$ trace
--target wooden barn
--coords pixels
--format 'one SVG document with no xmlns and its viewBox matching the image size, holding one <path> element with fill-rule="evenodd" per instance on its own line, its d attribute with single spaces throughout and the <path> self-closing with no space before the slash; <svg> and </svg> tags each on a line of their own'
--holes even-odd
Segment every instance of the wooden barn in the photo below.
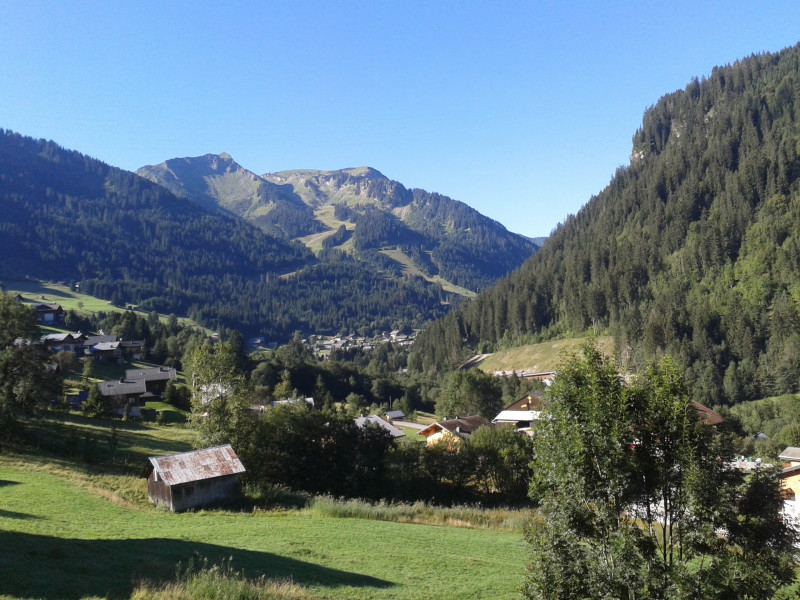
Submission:
<svg viewBox="0 0 800 600">
<path fill-rule="evenodd" d="M 230 445 L 225 445 L 181 454 L 159 457 L 149 457 L 144 474 L 148 480 L 148 495 L 151 502 L 164 506 L 175 512 L 233 500 L 238 496 L 240 489 L 240 474 L 246 470 Z"/>
</svg>

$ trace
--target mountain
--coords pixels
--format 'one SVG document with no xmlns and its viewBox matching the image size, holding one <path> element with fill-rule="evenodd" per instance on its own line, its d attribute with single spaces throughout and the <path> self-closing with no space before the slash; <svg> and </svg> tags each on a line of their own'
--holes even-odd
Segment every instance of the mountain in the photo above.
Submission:
<svg viewBox="0 0 800 600">
<path fill-rule="evenodd" d="M 235 289 L 296 270 L 313 258 L 304 246 L 268 235 L 237 218 L 210 214 L 200 207 L 136 175 L 43 140 L 34 140 L 9 131 L 0 130 L 0 255 L 0 279 L 29 277 L 82 282 L 82 291 L 101 297 L 139 304 L 144 308 L 185 314 L 193 305 L 196 312 L 207 312 L 206 322 L 223 313 L 225 292 L 236 294 Z"/>
<path fill-rule="evenodd" d="M 289 185 L 279 185 L 271 182 L 242 167 L 225 152 L 219 155 L 211 154 L 193 158 L 175 158 L 156 165 L 146 166 L 137 170 L 137 174 L 167 188 L 177 196 L 190 199 L 211 211 L 235 215 L 251 221 L 268 233 L 290 239 L 324 230 L 325 226 L 315 220 L 313 210 L 305 204 Z"/>
<path fill-rule="evenodd" d="M 412 326 L 418 327 L 447 313 L 460 296 L 444 289 L 436 277 L 410 276 L 413 264 L 400 247 L 378 249 L 374 241 L 383 228 L 371 225 L 373 218 L 382 223 L 383 213 L 364 215 L 354 208 L 349 218 L 366 222 L 356 237 L 349 234 L 346 227 L 326 234 L 333 241 L 357 238 L 360 250 L 320 246 L 316 254 L 290 236 L 326 228 L 290 184 L 274 183 L 246 171 L 225 155 L 204 157 L 205 171 L 217 174 L 211 185 L 183 161 L 171 161 L 169 181 L 162 185 L 44 140 L 35 140 L 10 131 L 0 130 L 0 256 L 0 282 L 28 277 L 80 283 L 82 291 L 121 304 L 136 304 L 141 309 L 189 316 L 209 328 L 236 328 L 246 334 L 263 335 L 277 341 L 289 339 L 295 332 L 333 333 Z M 424 262 L 427 250 L 404 246 L 410 255 Z M 283 216 L 273 221 L 260 219 L 260 213 Z M 225 203 L 207 190 L 225 191 Z M 295 233 L 286 226 L 297 215 Z"/>
<path fill-rule="evenodd" d="M 395 270 L 424 277 L 432 283 L 445 285 L 449 290 L 466 295 L 485 289 L 498 278 L 515 269 L 537 249 L 537 245 L 525 237 L 508 232 L 503 226 L 462 203 L 444 196 L 416 189 L 410 190 L 369 167 L 331 171 L 298 170 L 258 175 L 243 168 L 228 155 L 209 154 L 201 157 L 171 159 L 160 164 L 142 167 L 138 174 L 208 208 L 239 216 L 256 224 L 266 232 L 300 241 L 325 261 L 326 250 L 334 249 L 347 253 L 366 269 L 384 271 L 389 264 Z"/>
<path fill-rule="evenodd" d="M 427 330 L 416 342 L 411 368 L 448 368 L 470 352 L 594 330 L 612 332 L 620 360 L 631 369 L 667 352 L 683 367 L 693 398 L 707 405 L 731 402 L 800 390 L 800 66 L 800 45 L 778 53 L 755 55 L 727 66 L 714 68 L 710 77 L 692 80 L 686 88 L 664 96 L 645 113 L 641 128 L 634 134 L 630 165 L 617 171 L 607 188 L 561 225 L 519 270 Z"/>
</svg>

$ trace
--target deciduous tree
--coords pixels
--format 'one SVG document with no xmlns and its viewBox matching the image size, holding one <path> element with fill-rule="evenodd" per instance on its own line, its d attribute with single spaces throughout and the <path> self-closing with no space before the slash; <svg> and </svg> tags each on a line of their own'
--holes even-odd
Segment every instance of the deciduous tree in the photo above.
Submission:
<svg viewBox="0 0 800 600">
<path fill-rule="evenodd" d="M 526 596 L 539 599 L 620 598 L 771 598 L 776 589 L 793 578 L 792 559 L 794 532 L 782 519 L 779 481 L 774 473 L 765 469 L 749 476 L 726 465 L 731 453 L 725 436 L 700 420 L 674 364 L 666 358 L 627 384 L 619 375 L 615 363 L 602 355 L 594 344 L 588 343 L 559 366 L 559 375 L 545 399 L 545 412 L 535 438 L 534 478 L 530 495 L 541 504 L 541 518 L 529 534 L 532 558 Z"/>
</svg>

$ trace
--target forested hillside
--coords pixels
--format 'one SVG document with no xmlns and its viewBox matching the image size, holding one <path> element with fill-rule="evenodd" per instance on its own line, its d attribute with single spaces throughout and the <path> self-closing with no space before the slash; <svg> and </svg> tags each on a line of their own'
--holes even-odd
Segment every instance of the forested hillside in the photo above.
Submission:
<svg viewBox="0 0 800 600">
<path fill-rule="evenodd" d="M 631 163 L 618 170 L 607 188 L 562 224 L 523 268 L 433 326 L 418 340 L 411 367 L 447 367 L 475 348 L 485 349 L 594 328 L 612 332 L 620 357 L 630 368 L 662 353 L 672 353 L 683 367 L 695 399 L 708 405 L 797 391 L 800 383 L 800 123 L 800 46 L 774 54 L 762 54 L 713 70 L 712 74 L 662 98 L 645 113 L 641 127 L 634 135 Z"/>
<path fill-rule="evenodd" d="M 303 245 L 271 236 L 239 218 L 206 212 L 202 207 L 136 175 L 43 140 L 34 140 L 9 131 L 0 130 L 0 277 L 1 282 L 25 276 L 80 283 L 82 291 L 119 303 L 134 303 L 147 310 L 188 315 L 210 328 L 226 327 L 285 340 L 296 330 L 334 333 L 365 327 L 386 328 L 397 322 L 418 325 L 445 314 L 447 297 L 438 286 L 424 285 L 417 279 L 385 276 L 381 271 L 368 272 L 358 268 L 351 257 L 331 249 L 322 264 Z"/>
</svg>

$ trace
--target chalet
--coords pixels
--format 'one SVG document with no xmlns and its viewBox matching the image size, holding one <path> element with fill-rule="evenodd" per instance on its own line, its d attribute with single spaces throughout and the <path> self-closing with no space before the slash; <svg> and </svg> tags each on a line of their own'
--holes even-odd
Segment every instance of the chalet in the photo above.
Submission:
<svg viewBox="0 0 800 600">
<path fill-rule="evenodd" d="M 177 380 L 177 372 L 174 368 L 162 367 L 157 367 L 148 369 L 127 369 L 125 373 L 125 379 L 130 380 L 142 380 L 145 384 L 146 391 L 155 395 L 162 395 L 166 388 L 167 382 Z"/>
<path fill-rule="evenodd" d="M 363 428 L 367 426 L 374 426 L 379 427 L 387 431 L 393 439 L 395 439 L 406 436 L 403 432 L 391 424 L 376 415 L 368 415 L 355 418 L 354 421 L 359 428 Z"/>
<path fill-rule="evenodd" d="M 120 342 L 116 341 L 111 342 L 103 342 L 95 344 L 88 349 L 90 355 L 103 360 L 115 360 L 121 358 L 121 353 Z"/>
<path fill-rule="evenodd" d="M 47 325 L 60 324 L 64 324 L 64 310 L 58 303 L 38 303 L 33 305 L 36 315 L 36 319 L 38 323 Z"/>
<path fill-rule="evenodd" d="M 794 447 L 788 447 L 779 455 L 779 459 L 783 462 L 785 467 L 800 465 L 800 448 Z"/>
<path fill-rule="evenodd" d="M 86 335 L 84 342 L 84 347 L 88 349 L 100 343 L 106 343 L 115 342 L 119 341 L 119 337 L 115 335 Z"/>
<path fill-rule="evenodd" d="M 161 457 L 149 457 L 143 476 L 147 477 L 148 495 L 151 502 L 164 506 L 173 512 L 186 510 L 218 503 L 230 502 L 236 498 L 240 489 L 240 475 L 246 471 L 230 444 L 181 454 Z"/>
<path fill-rule="evenodd" d="M 50 351 L 55 352 L 63 351 L 79 353 L 83 351 L 83 345 L 86 338 L 84 334 L 78 332 L 74 334 L 68 333 L 53 333 L 42 336 L 41 341 Z"/>
<path fill-rule="evenodd" d="M 456 446 L 466 439 L 476 430 L 480 427 L 490 425 L 485 419 L 479 416 L 470 416 L 468 417 L 450 419 L 438 421 L 421 430 L 418 434 L 426 437 L 426 445 L 429 446 L 443 442 L 450 446 Z"/>
<path fill-rule="evenodd" d="M 128 380 L 123 378 L 117 381 L 105 381 L 98 384 L 99 391 L 102 396 L 109 399 L 113 413 L 118 416 L 129 415 L 135 417 L 139 416 L 140 397 L 147 391 L 144 380 Z"/>
<path fill-rule="evenodd" d="M 788 466 L 783 467 L 780 474 L 781 482 L 781 493 L 784 503 L 784 514 L 796 521 L 800 518 L 800 463 L 798 457 L 790 462 Z M 782 460 L 787 451 L 798 451 L 798 448 L 787 448 L 781 455 Z"/>
<path fill-rule="evenodd" d="M 508 406 L 495 417 L 492 421 L 493 424 L 510 424 L 514 426 L 515 430 L 525 432 L 530 435 L 533 422 L 539 419 L 541 414 L 541 403 L 539 397 L 531 395 L 527 395 Z"/>
<path fill-rule="evenodd" d="M 127 357 L 134 360 L 141 360 L 144 344 L 144 340 L 134 340 L 128 341 L 120 340 L 120 347 L 123 354 Z"/>
<path fill-rule="evenodd" d="M 385 417 L 387 421 L 401 420 L 405 419 L 405 413 L 401 410 L 393 410 L 385 413 Z"/>
</svg>

